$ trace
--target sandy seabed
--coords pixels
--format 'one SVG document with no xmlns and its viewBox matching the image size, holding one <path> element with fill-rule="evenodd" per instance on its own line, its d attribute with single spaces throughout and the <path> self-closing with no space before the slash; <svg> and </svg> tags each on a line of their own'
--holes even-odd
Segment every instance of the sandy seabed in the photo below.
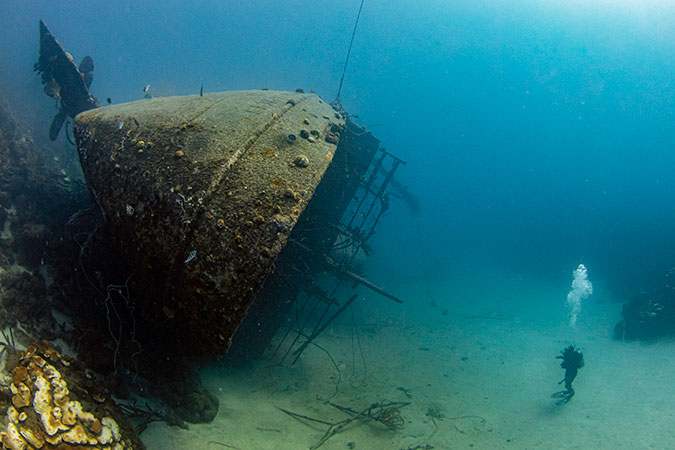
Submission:
<svg viewBox="0 0 675 450">
<path fill-rule="evenodd" d="M 620 305 L 598 294 L 585 301 L 577 326 L 571 330 L 564 316 L 565 286 L 549 286 L 534 281 L 510 280 L 480 289 L 434 288 L 438 307 L 430 307 L 421 286 L 400 287 L 399 291 L 409 304 L 361 315 L 359 329 L 364 359 L 353 343 L 350 324 L 336 325 L 321 337 L 319 343 L 330 352 L 341 371 L 339 387 L 334 396 L 337 371 L 325 353 L 315 347 L 307 351 L 295 366 L 276 366 L 263 362 L 244 368 L 209 367 L 202 372 L 205 385 L 220 398 L 220 412 L 211 424 L 191 425 L 189 431 L 169 427 L 162 423 L 152 423 L 141 436 L 150 450 L 196 449 L 207 450 L 234 448 L 242 450 L 285 449 L 308 449 L 319 442 L 329 426 L 318 423 L 302 423 L 281 412 L 279 408 L 334 423 L 349 417 L 324 400 L 359 410 L 379 401 L 411 402 L 400 410 L 406 426 L 396 432 L 376 423 L 355 423 L 330 438 L 319 448 L 327 450 L 347 449 L 388 450 L 423 448 L 446 449 L 476 448 L 481 449 L 655 449 L 675 448 L 675 342 L 627 343 L 612 339 L 612 330 L 620 315 Z M 556 406 L 550 395 L 561 388 L 556 384 L 564 375 L 555 356 L 568 344 L 575 344 L 583 350 L 586 364 L 575 381 L 576 396 L 566 405 Z M 368 307 L 365 303 L 356 307 L 362 312 Z M 440 313 L 445 306 L 450 310 L 446 316 Z M 384 302 L 370 298 L 366 302 Z"/>
</svg>

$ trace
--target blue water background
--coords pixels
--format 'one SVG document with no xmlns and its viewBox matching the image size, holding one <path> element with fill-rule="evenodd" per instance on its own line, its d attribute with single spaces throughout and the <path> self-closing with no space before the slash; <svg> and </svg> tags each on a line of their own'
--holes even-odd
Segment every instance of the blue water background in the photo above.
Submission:
<svg viewBox="0 0 675 450">
<path fill-rule="evenodd" d="M 583 261 L 592 279 L 619 301 L 662 283 L 663 273 L 675 263 L 674 106 L 675 4 L 655 1 L 385 1 L 366 0 L 342 94 L 343 106 L 381 139 L 387 149 L 407 161 L 399 177 L 421 200 L 421 213 L 415 218 L 396 200 L 374 241 L 376 253 L 367 264 L 368 274 L 381 285 L 395 289 L 404 283 L 449 283 L 465 274 L 481 274 L 487 282 L 500 271 L 549 280 L 567 290 L 573 269 Z M 26 110 L 43 140 L 55 108 L 32 71 L 38 52 L 38 18 L 42 18 L 76 61 L 91 54 L 97 67 L 92 91 L 103 103 L 108 96 L 116 103 L 140 99 L 147 83 L 155 96 L 188 94 L 238 89 L 314 90 L 326 100 L 334 100 L 359 1 L 142 1 L 3 1 L 0 23 L 0 77 L 6 96 Z"/>
</svg>

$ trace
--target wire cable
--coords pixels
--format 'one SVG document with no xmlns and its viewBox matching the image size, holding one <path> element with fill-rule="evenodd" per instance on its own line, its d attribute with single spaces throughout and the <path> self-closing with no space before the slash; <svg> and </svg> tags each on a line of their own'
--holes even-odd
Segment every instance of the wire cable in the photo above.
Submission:
<svg viewBox="0 0 675 450">
<path fill-rule="evenodd" d="M 363 6 L 365 0 L 361 0 L 360 8 L 359 9 L 355 23 L 351 38 L 347 55 L 342 73 L 336 98 L 335 102 L 339 104 L 340 102 L 340 97 L 346 71 L 347 66 L 350 56 L 352 48 L 359 21 Z"/>
</svg>

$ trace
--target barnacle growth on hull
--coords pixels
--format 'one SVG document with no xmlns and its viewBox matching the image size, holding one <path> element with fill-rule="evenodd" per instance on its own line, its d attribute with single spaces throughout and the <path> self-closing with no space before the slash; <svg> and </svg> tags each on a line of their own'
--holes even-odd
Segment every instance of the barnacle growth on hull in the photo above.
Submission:
<svg viewBox="0 0 675 450">
<path fill-rule="evenodd" d="M 235 359 L 259 359 L 282 326 L 300 292 L 311 291 L 317 275 L 330 272 L 397 302 L 402 301 L 355 274 L 351 267 L 355 254 L 369 252 L 369 240 L 389 205 L 389 185 L 402 161 L 380 147 L 378 138 L 352 121 L 348 114 L 311 93 L 246 90 L 144 100 L 85 111 L 75 118 L 74 130 L 79 156 L 88 187 L 133 274 L 128 288 L 137 294 L 139 319 L 153 339 L 153 352 L 195 358 L 227 355 Z M 305 334 L 314 336 L 329 323 L 312 324 Z M 141 143 L 153 142 L 153 147 L 138 148 Z M 327 300 L 334 306 L 340 301 Z"/>
</svg>

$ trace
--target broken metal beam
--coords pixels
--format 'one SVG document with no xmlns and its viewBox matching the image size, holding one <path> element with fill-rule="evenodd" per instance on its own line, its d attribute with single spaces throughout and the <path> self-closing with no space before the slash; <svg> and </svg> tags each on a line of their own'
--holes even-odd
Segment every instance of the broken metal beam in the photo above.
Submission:
<svg viewBox="0 0 675 450">
<path fill-rule="evenodd" d="M 398 303 L 405 303 L 401 299 L 379 287 L 362 277 L 335 263 L 332 259 L 327 257 L 326 260 L 327 265 L 338 275 L 343 275 L 355 282 L 385 297 Z"/>
</svg>

